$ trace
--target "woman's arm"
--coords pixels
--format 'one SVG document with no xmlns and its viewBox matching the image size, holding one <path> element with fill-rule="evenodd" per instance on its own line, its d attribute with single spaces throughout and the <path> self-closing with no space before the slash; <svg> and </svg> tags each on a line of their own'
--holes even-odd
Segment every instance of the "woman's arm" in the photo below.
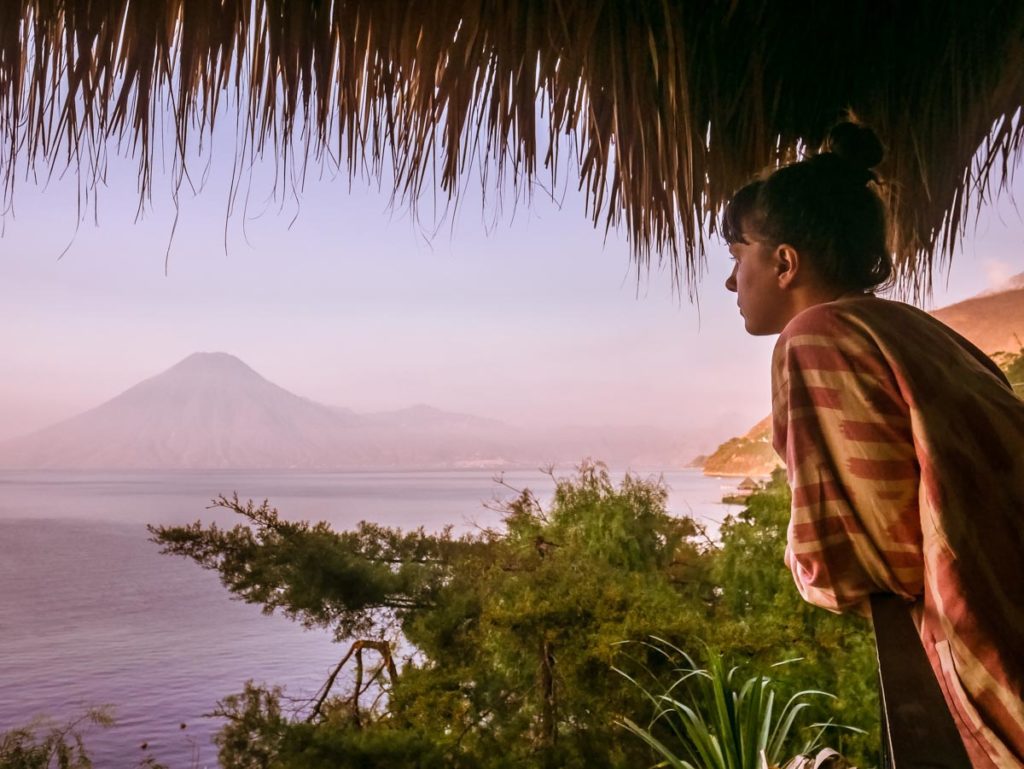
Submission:
<svg viewBox="0 0 1024 769">
<path fill-rule="evenodd" d="M 780 337 L 773 366 L 774 391 L 773 404 L 776 449 L 785 459 L 793 497 L 786 558 L 800 593 L 807 601 L 833 611 L 855 610 L 867 614 L 867 596 L 883 591 L 914 599 L 922 593 L 923 575 L 918 497 L 919 475 L 908 410 L 880 352 L 868 336 L 837 313 L 826 309 L 803 317 Z"/>
</svg>

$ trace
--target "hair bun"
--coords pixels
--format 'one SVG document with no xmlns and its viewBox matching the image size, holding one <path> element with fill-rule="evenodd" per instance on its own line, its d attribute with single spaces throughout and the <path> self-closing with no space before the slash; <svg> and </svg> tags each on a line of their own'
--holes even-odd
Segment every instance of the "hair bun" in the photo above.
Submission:
<svg viewBox="0 0 1024 769">
<path fill-rule="evenodd" d="M 879 139 L 872 129 L 862 124 L 847 121 L 836 124 L 830 131 L 825 142 L 826 150 L 838 156 L 851 164 L 868 171 L 879 164 L 882 160 L 884 155 L 884 149 Z"/>
</svg>

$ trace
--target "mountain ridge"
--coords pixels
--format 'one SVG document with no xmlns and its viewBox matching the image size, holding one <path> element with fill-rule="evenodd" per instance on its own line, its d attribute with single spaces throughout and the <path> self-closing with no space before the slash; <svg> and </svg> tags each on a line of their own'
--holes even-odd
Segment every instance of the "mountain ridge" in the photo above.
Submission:
<svg viewBox="0 0 1024 769">
<path fill-rule="evenodd" d="M 1024 346 L 1024 272 L 1011 280 L 1008 285 L 1013 287 L 1000 291 L 983 293 L 934 311 L 930 313 L 966 338 L 989 356 L 999 352 L 1015 352 Z"/>
<path fill-rule="evenodd" d="M 342 470 L 402 468 L 503 468 L 534 467 L 595 456 L 615 465 L 671 466 L 686 450 L 672 434 L 652 428 L 593 428 L 541 431 L 520 430 L 498 420 L 445 411 L 422 403 L 394 411 L 359 414 L 347 408 L 322 404 L 289 391 L 268 380 L 237 357 L 223 352 L 193 353 L 162 372 L 141 381 L 91 409 L 30 434 L 0 442 L 0 469 L 287 469 Z"/>
</svg>

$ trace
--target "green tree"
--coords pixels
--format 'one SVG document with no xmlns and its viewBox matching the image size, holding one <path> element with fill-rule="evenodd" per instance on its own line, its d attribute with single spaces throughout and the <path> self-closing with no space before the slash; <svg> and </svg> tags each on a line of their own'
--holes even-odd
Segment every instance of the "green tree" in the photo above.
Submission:
<svg viewBox="0 0 1024 769">
<path fill-rule="evenodd" d="M 868 733 L 838 732 L 831 744 L 855 759 L 858 765 L 873 764 L 879 743 L 877 665 L 870 622 L 856 615 L 835 615 L 804 602 L 783 562 L 791 498 L 784 471 L 779 469 L 768 483 L 749 497 L 743 511 L 725 521 L 720 532 L 721 547 L 714 561 L 713 578 L 720 591 L 719 622 L 713 623 L 707 642 L 737 658 L 759 663 L 762 668 L 779 661 L 796 659 L 800 662 L 777 669 L 774 676 L 796 690 L 819 689 L 836 695 L 836 700 L 827 706 L 835 723 L 860 727 Z"/>
<path fill-rule="evenodd" d="M 862 624 L 803 606 L 783 565 L 781 545 L 789 503 L 781 480 L 751 496 L 747 511 L 724 525 L 720 544 L 713 544 L 693 520 L 668 514 L 666 488 L 660 480 L 628 476 L 617 486 L 601 464 L 585 463 L 575 477 L 558 479 L 552 502 L 545 510 L 529 490 L 520 491 L 505 507 L 501 528 L 463 536 L 400 531 L 365 523 L 348 532 L 334 532 L 326 525 L 284 521 L 270 507 L 223 498 L 217 503 L 239 514 L 246 522 L 229 530 L 199 524 L 151 530 L 166 552 L 184 555 L 219 573 L 223 584 L 237 596 L 310 625 L 323 627 L 352 645 L 320 698 L 305 712 L 284 716 L 276 692 L 252 686 L 221 704 L 228 723 L 219 743 L 224 769 L 286 767 L 636 767 L 653 762 L 649 747 L 617 726 L 626 718 L 640 719 L 648 706 L 642 691 L 614 671 L 615 666 L 669 681 L 677 674 L 668 660 L 643 641 L 655 635 L 699 658 L 709 643 L 731 659 L 765 665 L 793 655 L 807 658 L 798 674 L 818 687 L 871 702 L 873 675 L 858 655 L 870 640 Z M 861 715 L 845 699 L 836 716 Z"/>
<path fill-rule="evenodd" d="M 450 533 L 403 532 L 363 523 L 350 532 L 332 532 L 326 525 L 284 521 L 269 507 L 223 498 L 217 502 L 247 520 L 230 530 L 201 524 L 152 530 L 165 551 L 186 556 L 217 572 L 229 591 L 270 611 L 279 610 L 309 626 L 327 627 L 338 639 L 383 640 L 415 649 L 394 680 L 380 673 L 387 660 L 364 676 L 385 691 L 375 708 L 350 687 L 319 702 L 315 714 L 283 723 L 274 692 L 254 689 L 222 704 L 234 740 L 220 747 L 224 766 L 298 766 L 315 754 L 320 765 L 367 766 L 367 751 L 405 744 L 429 766 L 430 757 L 477 766 L 562 766 L 631 765 L 648 759 L 643 745 L 623 744 L 613 723 L 620 714 L 640 708 L 643 698 L 610 669 L 620 641 L 659 633 L 691 645 L 703 634 L 712 595 L 708 556 L 693 520 L 668 515 L 663 484 L 629 477 L 616 487 L 602 465 L 586 464 L 575 478 L 558 480 L 552 505 L 545 511 L 527 489 L 506 505 L 503 529 L 456 538 Z M 255 765 L 239 756 L 259 753 Z"/>
<path fill-rule="evenodd" d="M 1015 353 L 1005 353 L 1007 352 L 996 353 L 993 357 L 1006 375 L 1016 394 L 1020 397 L 1024 398 L 1024 346 Z"/>
</svg>

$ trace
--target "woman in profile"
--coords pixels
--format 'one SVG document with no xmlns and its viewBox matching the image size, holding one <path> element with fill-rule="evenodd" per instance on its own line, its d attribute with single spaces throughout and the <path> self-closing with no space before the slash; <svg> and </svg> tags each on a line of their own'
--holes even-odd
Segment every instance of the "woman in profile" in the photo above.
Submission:
<svg viewBox="0 0 1024 769">
<path fill-rule="evenodd" d="M 735 294 L 749 334 L 778 334 L 772 370 L 774 446 L 786 464 L 793 499 L 785 559 L 805 600 L 832 611 L 868 613 L 871 595 L 894 594 L 906 600 L 931 666 L 972 764 L 976 767 L 1024 767 L 1024 408 L 993 361 L 956 333 L 919 309 L 873 296 L 872 290 L 890 283 L 893 267 L 887 244 L 886 214 L 872 169 L 882 161 L 883 148 L 871 129 L 848 121 L 834 127 L 821 153 L 755 180 L 737 192 L 726 208 L 722 228 L 735 264 L 725 286 Z"/>
</svg>

